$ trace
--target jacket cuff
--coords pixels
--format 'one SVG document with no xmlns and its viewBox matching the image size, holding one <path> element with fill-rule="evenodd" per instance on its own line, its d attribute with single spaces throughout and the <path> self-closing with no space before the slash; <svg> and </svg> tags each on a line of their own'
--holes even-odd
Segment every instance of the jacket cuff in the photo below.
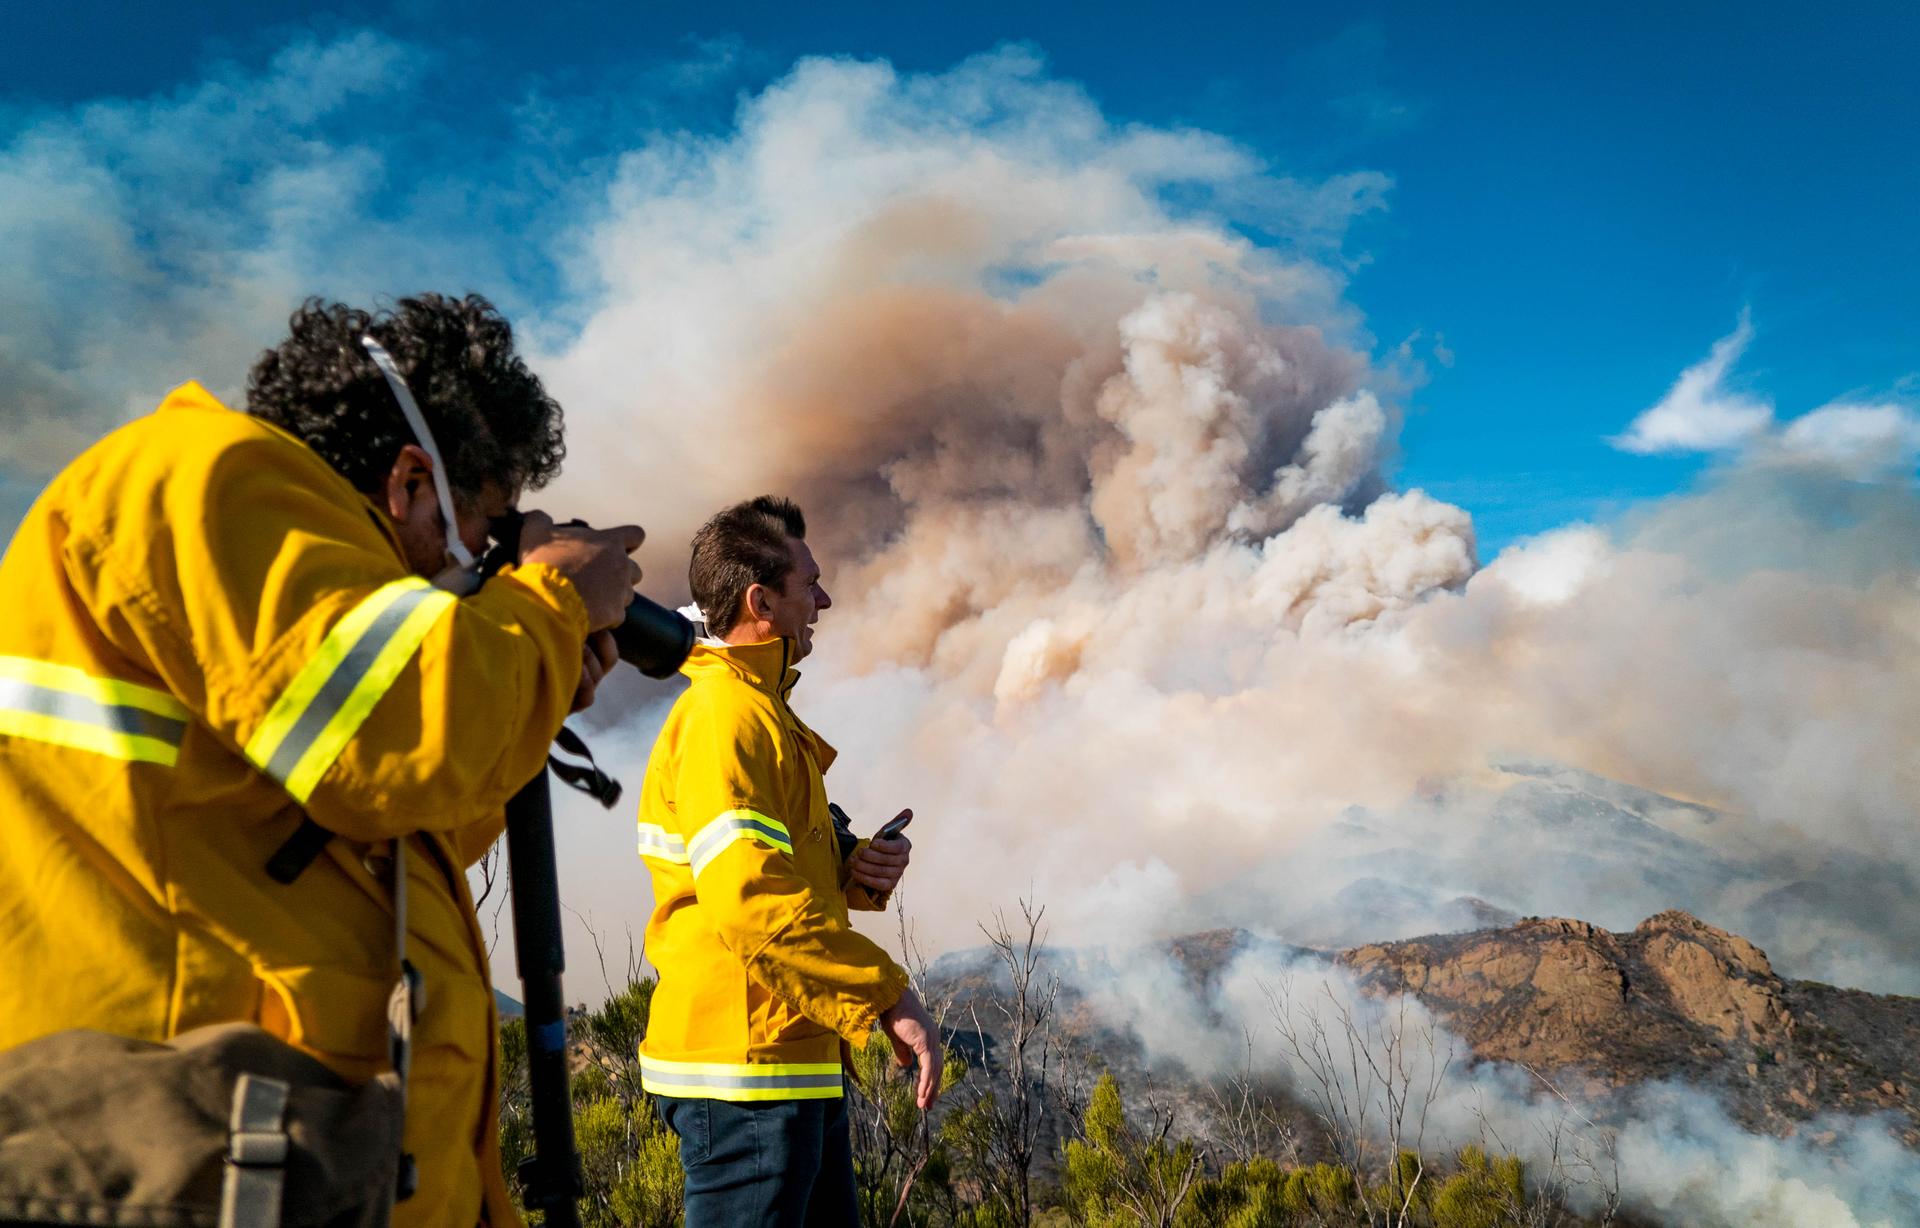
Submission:
<svg viewBox="0 0 1920 1228">
<path fill-rule="evenodd" d="M 881 1015 L 898 1003 L 909 986 L 909 978 L 904 968 L 889 961 L 889 966 L 872 999 L 863 1004 L 842 1022 L 839 1030 L 842 1038 L 855 1047 L 862 1046 L 877 1026 Z"/>
<path fill-rule="evenodd" d="M 850 911 L 885 911 L 888 907 L 892 892 L 880 892 L 863 884 L 853 883 L 844 888 L 843 893 Z"/>
</svg>

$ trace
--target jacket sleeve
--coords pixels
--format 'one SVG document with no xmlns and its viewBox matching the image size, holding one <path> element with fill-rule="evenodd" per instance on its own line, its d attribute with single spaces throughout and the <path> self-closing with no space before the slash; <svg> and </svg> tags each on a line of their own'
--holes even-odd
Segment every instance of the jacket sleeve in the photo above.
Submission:
<svg viewBox="0 0 1920 1228">
<path fill-rule="evenodd" d="M 586 610 L 569 580 L 545 566 L 508 568 L 469 598 L 456 599 L 408 573 L 375 511 L 311 454 L 286 439 L 237 430 L 224 446 L 135 448 L 92 476 L 88 505 L 70 518 L 64 546 L 69 583 L 107 639 L 133 660 L 146 663 L 207 729 L 276 781 L 323 827 L 362 841 L 495 822 L 507 798 L 537 771 L 571 703 L 586 631 Z"/>
<path fill-rule="evenodd" d="M 878 945 L 829 914 L 793 862 L 793 840 L 805 837 L 804 816 L 788 816 L 778 783 L 777 744 L 769 718 L 756 710 L 706 703 L 688 711 L 674 796 L 700 906 L 710 915 L 722 941 L 757 982 L 784 998 L 804 1015 L 856 1044 L 862 1043 L 884 1011 L 896 1003 L 908 984 L 907 974 Z"/>
</svg>

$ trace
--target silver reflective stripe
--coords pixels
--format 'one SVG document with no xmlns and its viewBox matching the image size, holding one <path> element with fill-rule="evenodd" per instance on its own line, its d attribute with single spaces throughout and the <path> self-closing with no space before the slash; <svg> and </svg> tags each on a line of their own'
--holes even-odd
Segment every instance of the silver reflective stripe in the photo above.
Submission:
<svg viewBox="0 0 1920 1228">
<path fill-rule="evenodd" d="M 364 631 L 314 695 L 263 769 L 278 781 L 289 782 L 305 754 L 346 706 L 355 690 L 412 612 L 425 601 L 445 599 L 445 594 L 429 585 L 401 591 Z"/>
<path fill-rule="evenodd" d="M 753 1076 L 737 1075 L 681 1073 L 647 1070 L 649 1078 L 684 1088 L 794 1090 L 841 1088 L 843 1075 L 837 1071 L 832 1073 Z"/>
<path fill-rule="evenodd" d="M 693 873 L 697 877 L 722 849 L 736 840 L 754 839 L 786 853 L 792 854 L 791 841 L 787 830 L 776 822 L 751 811 L 732 811 L 711 822 L 696 835 L 687 848 Z"/>
<path fill-rule="evenodd" d="M 100 728 L 124 735 L 150 738 L 178 746 L 184 734 L 187 721 L 132 706 L 103 703 L 87 697 L 11 679 L 0 679 L 0 710 L 43 716 Z"/>
</svg>

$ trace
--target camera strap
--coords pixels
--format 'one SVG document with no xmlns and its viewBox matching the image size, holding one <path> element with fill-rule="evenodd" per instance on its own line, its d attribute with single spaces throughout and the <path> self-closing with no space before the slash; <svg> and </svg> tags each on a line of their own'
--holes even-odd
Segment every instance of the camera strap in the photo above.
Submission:
<svg viewBox="0 0 1920 1228">
<path fill-rule="evenodd" d="M 609 810 L 616 805 L 622 795 L 623 785 L 599 767 L 586 743 L 570 728 L 563 726 L 555 737 L 556 746 L 570 755 L 586 761 L 584 765 L 564 760 L 556 754 L 550 754 L 548 764 L 554 774 L 571 787 L 592 797 Z"/>
<path fill-rule="evenodd" d="M 426 421 L 394 360 L 385 348 L 371 336 L 361 337 L 361 343 L 385 378 L 416 440 L 432 462 L 432 478 L 445 526 L 446 549 L 459 569 L 471 569 L 476 561 L 460 539 L 453 499 L 444 461 Z"/>
</svg>

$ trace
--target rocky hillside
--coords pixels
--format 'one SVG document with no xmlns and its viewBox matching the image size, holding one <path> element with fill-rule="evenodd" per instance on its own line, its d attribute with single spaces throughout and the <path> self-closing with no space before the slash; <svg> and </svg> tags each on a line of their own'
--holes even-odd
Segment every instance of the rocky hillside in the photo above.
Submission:
<svg viewBox="0 0 1920 1228">
<path fill-rule="evenodd" d="M 1615 933 L 1569 918 L 1530 918 L 1509 927 L 1358 946 L 1337 958 L 1382 992 L 1411 991 L 1432 1009 L 1483 1059 L 1525 1063 L 1539 1070 L 1613 1086 L 1672 1078 L 1718 1090 L 1735 1116 L 1751 1129 L 1784 1134 L 1822 1113 L 1891 1111 L 1906 1119 L 1902 1134 L 1908 1146 L 1920 1146 L 1920 999 L 1882 995 L 1781 978 L 1755 945 L 1677 910 L 1652 916 L 1629 933 Z"/>
</svg>

